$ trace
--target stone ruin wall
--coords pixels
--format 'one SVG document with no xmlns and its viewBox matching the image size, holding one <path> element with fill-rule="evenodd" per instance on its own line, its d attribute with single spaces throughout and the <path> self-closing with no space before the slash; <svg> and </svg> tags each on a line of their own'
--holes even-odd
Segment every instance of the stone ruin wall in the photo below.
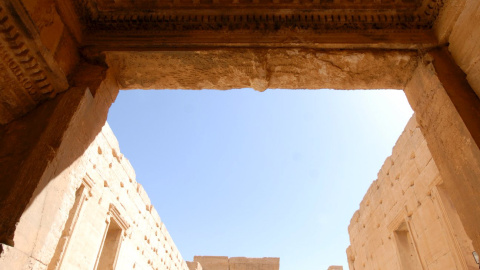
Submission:
<svg viewBox="0 0 480 270">
<path fill-rule="evenodd" d="M 373 182 L 352 218 L 349 228 L 351 246 L 347 250 L 350 270 L 374 269 L 441 269 L 445 270 L 458 269 L 479 269 L 472 257 L 473 246 L 471 240 L 467 236 L 455 209 L 443 189 L 441 177 L 414 115 L 410 120 L 393 149 L 392 155 L 388 157 L 378 174 L 378 179 Z"/>
<path fill-rule="evenodd" d="M 74 164 L 45 186 L 40 184 L 27 210 L 22 216 L 17 228 L 14 241 L 16 247 L 0 244 L 4 251 L 0 259 L 0 269 L 39 269 L 44 270 L 67 269 L 97 269 L 106 269 L 105 262 L 102 266 L 102 256 L 114 258 L 111 265 L 116 269 L 209 270 L 279 270 L 279 258 L 258 258 L 202 256 L 196 256 L 193 262 L 185 262 L 178 250 L 141 184 L 137 183 L 134 170 L 129 162 L 120 152 L 118 142 L 107 122 L 100 132 L 84 153 Z M 109 233 L 119 236 L 120 241 L 110 241 Z"/>
<path fill-rule="evenodd" d="M 48 183 L 45 188 L 37 188 L 38 195 L 30 204 L 18 224 L 14 239 L 15 247 L 2 244 L 4 251 L 0 260 L 0 269 L 93 269 L 96 262 L 102 270 L 100 255 L 114 257 L 117 250 L 116 269 L 154 269 L 185 270 L 189 269 L 179 252 L 142 186 L 136 180 L 135 173 L 129 162 L 120 152 L 118 142 L 109 126 L 106 123 L 102 130 L 84 153 L 70 168 Z M 110 238 L 108 234 L 121 237 L 120 244 Z M 107 247 L 104 255 L 100 249 L 102 246 Z M 108 223 L 112 224 L 110 232 Z M 114 251 L 113 255 L 106 253 Z"/>
<path fill-rule="evenodd" d="M 280 258 L 273 258 L 269 257 L 263 258 L 230 257 L 224 256 L 195 256 L 193 262 L 187 262 L 191 270 L 279 270 L 279 266 Z"/>
</svg>

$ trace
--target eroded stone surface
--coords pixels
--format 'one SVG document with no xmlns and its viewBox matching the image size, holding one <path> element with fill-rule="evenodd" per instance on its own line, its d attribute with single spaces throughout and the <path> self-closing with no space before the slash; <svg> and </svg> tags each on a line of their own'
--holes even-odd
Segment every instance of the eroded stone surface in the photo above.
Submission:
<svg viewBox="0 0 480 270">
<path fill-rule="evenodd" d="M 115 72 L 122 89 L 219 89 L 252 88 L 262 91 L 268 88 L 276 89 L 318 89 L 322 88 L 337 89 L 403 89 L 416 66 L 417 56 L 416 52 L 400 51 L 342 51 L 338 50 L 326 51 L 292 49 L 288 50 L 276 49 L 238 49 L 234 50 L 216 50 L 183 52 L 113 52 L 107 54 L 107 63 Z"/>
</svg>

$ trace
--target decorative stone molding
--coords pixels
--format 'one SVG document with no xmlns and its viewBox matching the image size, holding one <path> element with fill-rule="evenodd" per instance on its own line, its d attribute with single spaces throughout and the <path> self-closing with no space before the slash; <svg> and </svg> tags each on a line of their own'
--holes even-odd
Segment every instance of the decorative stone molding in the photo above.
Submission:
<svg viewBox="0 0 480 270">
<path fill-rule="evenodd" d="M 387 226 L 387 229 L 388 231 L 393 233 L 402 223 L 408 221 L 407 213 L 405 209 L 403 207 L 398 213 L 390 222 Z"/>
<path fill-rule="evenodd" d="M 440 8 L 443 4 L 443 0 L 389 1 L 332 1 L 319 0 L 307 1 L 278 1 L 274 3 L 265 1 L 241 2 L 237 0 L 208 3 L 203 1 L 180 2 L 175 0 L 169 1 L 137 1 L 134 6 L 122 2 L 98 0 L 85 0 L 79 7 L 83 12 L 83 19 L 89 29 L 97 31 L 183 31 L 203 31 L 207 30 L 220 31 L 249 30 L 247 31 L 276 32 L 287 29 L 302 30 L 311 30 L 317 32 L 333 31 L 396 30 L 407 30 L 411 31 L 431 28 Z"/>
<path fill-rule="evenodd" d="M 21 4 L 16 1 L 5 0 L 0 2 L 0 58 L 5 68 L 0 71 L 0 81 L 14 80 L 17 84 L 8 86 L 10 96 L 8 105 L 1 104 L 8 107 L 5 109 L 12 112 L 12 118 L 20 115 L 27 111 L 39 102 L 60 92 L 68 89 L 68 82 L 65 76 L 53 59 L 53 57 L 48 50 L 42 46 L 36 28 L 30 18 L 26 13 Z M 12 119 L 1 119 L 0 125 Z M 19 100 L 15 103 L 11 100 Z"/>
<path fill-rule="evenodd" d="M 397 9 L 414 8 L 420 5 L 423 1 L 415 0 L 400 0 L 396 1 L 386 0 L 358 0 L 354 1 L 350 0 L 251 0 L 247 1 L 243 0 L 184 0 L 180 1 L 176 0 L 159 0 L 155 1 L 143 0 L 135 1 L 135 7 L 143 9 L 150 8 L 175 8 L 198 7 L 209 8 L 238 7 L 244 8 L 261 7 L 270 7 L 274 9 L 297 8 L 302 5 L 305 8 L 328 9 L 347 7 L 354 9 L 362 8 L 377 9 Z M 131 1 L 97 0 L 83 0 L 94 4 L 97 8 L 102 11 L 121 8 L 127 8 L 131 6 Z"/>
<path fill-rule="evenodd" d="M 437 42 L 433 35 L 432 26 L 445 0 L 399 0 L 393 1 L 377 0 L 373 1 L 323 0 L 198 0 L 183 1 L 173 0 L 147 1 L 129 1 L 89 0 L 75 1 L 69 0 L 75 8 L 86 33 L 82 42 L 83 52 L 98 53 L 103 51 L 154 50 L 165 48 L 196 47 L 247 47 L 251 46 L 272 47 L 297 47 L 324 48 L 328 46 L 335 48 L 368 47 L 381 47 L 384 43 L 399 49 L 416 49 L 436 46 Z"/>
<path fill-rule="evenodd" d="M 52 258 L 48 267 L 49 270 L 56 270 L 61 269 L 67 250 L 68 250 L 71 238 L 86 202 L 92 196 L 92 192 L 93 182 L 88 175 L 83 178 L 80 187 L 76 190 L 75 201 L 72 207 L 69 212 L 69 215 L 67 220 L 63 231 L 58 243 L 54 254 Z"/>
<path fill-rule="evenodd" d="M 59 92 L 68 88 L 68 82 L 61 72 L 57 67 L 53 67 L 46 62 L 54 62 L 46 60 L 45 51 L 37 47 L 34 39 L 39 35 L 28 30 L 34 27 L 32 22 L 32 26 L 20 25 L 29 23 L 27 15 L 18 14 L 18 8 L 7 1 L 2 1 L 0 4 L 0 31 L 1 41 L 4 48 L 8 48 L 10 55 L 9 67 L 28 92 L 33 95 L 50 93 L 54 91 Z M 22 16 L 22 20 L 17 19 Z M 57 74 L 52 73 L 57 72 Z"/>
<path fill-rule="evenodd" d="M 86 197 L 86 201 L 87 200 L 91 197 L 93 197 L 93 191 L 94 183 L 90 176 L 89 177 L 88 172 L 84 178 L 82 178 L 82 185 L 86 188 L 86 192 L 88 195 L 88 197 Z"/>
<path fill-rule="evenodd" d="M 112 204 L 110 204 L 110 207 L 108 212 L 107 223 L 111 222 L 110 221 L 110 218 L 114 219 L 116 222 L 122 229 L 125 233 L 130 226 L 126 221 L 127 220 L 123 219 L 121 215 L 119 210 Z"/>
</svg>

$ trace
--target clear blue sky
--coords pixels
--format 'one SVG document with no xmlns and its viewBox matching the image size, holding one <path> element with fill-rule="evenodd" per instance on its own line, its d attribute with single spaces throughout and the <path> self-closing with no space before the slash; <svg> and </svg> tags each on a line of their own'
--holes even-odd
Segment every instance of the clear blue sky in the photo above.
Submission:
<svg viewBox="0 0 480 270">
<path fill-rule="evenodd" d="M 121 91 L 109 114 L 108 121 L 119 141 L 122 153 L 129 159 L 136 171 L 137 179 L 145 188 L 185 260 L 192 260 L 194 255 L 265 257 L 280 257 L 280 270 L 325 270 L 330 265 L 342 265 L 348 270 L 345 250 L 349 246 L 348 226 L 351 218 L 372 181 L 376 179 L 378 171 L 413 113 L 402 91 L 394 90 L 345 91 L 323 90 L 268 90 L 263 93 L 248 89 L 226 91 L 208 90 L 175 90 Z"/>
</svg>

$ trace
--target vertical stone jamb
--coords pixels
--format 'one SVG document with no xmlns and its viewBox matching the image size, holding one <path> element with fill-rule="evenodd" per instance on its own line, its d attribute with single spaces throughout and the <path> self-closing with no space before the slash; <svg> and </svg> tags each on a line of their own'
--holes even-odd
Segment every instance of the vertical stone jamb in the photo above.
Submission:
<svg viewBox="0 0 480 270">
<path fill-rule="evenodd" d="M 475 250 L 480 250 L 480 215 L 478 211 L 480 204 L 480 101 L 466 80 L 466 76 L 454 61 L 445 48 L 431 51 L 425 55 L 405 89 L 405 92 L 411 106 L 416 113 L 418 122 L 442 177 L 444 183 L 446 195 L 452 200 L 468 235 L 472 239 Z"/>
<path fill-rule="evenodd" d="M 109 108 L 115 99 L 119 88 L 112 74 L 107 74 L 107 67 L 90 65 L 80 65 L 69 90 L 44 103 L 26 115 L 4 126 L 0 126 L 0 182 L 0 243 L 4 243 L 17 248 L 15 239 L 17 234 L 21 235 L 23 231 L 28 232 L 28 218 L 20 221 L 26 210 L 34 206 L 36 198 L 48 183 L 70 167 L 83 153 L 101 130 L 106 120 Z M 21 250 L 27 254 L 31 247 Z"/>
</svg>

